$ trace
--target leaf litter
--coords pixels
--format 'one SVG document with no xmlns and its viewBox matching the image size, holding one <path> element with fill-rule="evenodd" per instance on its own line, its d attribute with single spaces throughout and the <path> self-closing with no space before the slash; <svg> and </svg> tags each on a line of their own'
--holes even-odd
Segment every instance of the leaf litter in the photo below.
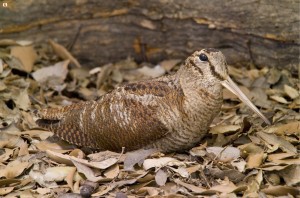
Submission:
<svg viewBox="0 0 300 198">
<path fill-rule="evenodd" d="M 93 151 L 75 146 L 54 138 L 51 132 L 39 129 L 34 121 L 33 110 L 42 108 L 63 106 L 84 100 L 95 100 L 122 83 L 155 77 L 175 72 L 184 60 L 173 59 L 165 60 L 155 65 L 148 63 L 139 64 L 130 58 L 117 62 L 109 63 L 103 66 L 95 65 L 94 69 L 88 70 L 66 48 L 52 40 L 47 43 L 38 44 L 28 41 L 7 40 L 0 40 L 0 163 L 0 196 L 5 197 L 159 197 L 211 197 L 240 197 L 273 197 L 284 196 L 289 197 L 299 195 L 300 175 L 299 145 L 300 127 L 300 98 L 299 94 L 300 84 L 298 74 L 291 74 L 288 70 L 264 67 L 252 69 L 229 67 L 229 73 L 243 91 L 272 121 L 273 125 L 267 126 L 233 95 L 224 89 L 224 103 L 219 116 L 215 119 L 207 136 L 195 147 L 188 151 L 167 154 L 152 150 L 143 150 L 127 153 L 116 153 L 108 151 Z"/>
</svg>

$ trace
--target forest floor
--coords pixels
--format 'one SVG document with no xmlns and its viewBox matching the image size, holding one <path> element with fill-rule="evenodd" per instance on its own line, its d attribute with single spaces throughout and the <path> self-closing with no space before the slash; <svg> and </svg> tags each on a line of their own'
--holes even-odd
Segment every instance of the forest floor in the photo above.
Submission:
<svg viewBox="0 0 300 198">
<path fill-rule="evenodd" d="M 53 41 L 37 44 L 26 41 L 0 40 L 0 197 L 83 197 L 146 197 L 253 197 L 292 197 L 299 196 L 300 172 L 299 146 L 300 124 L 300 99 L 299 95 L 300 83 L 297 74 L 292 74 L 288 71 L 265 67 L 261 68 L 235 68 L 229 65 L 229 73 L 241 89 L 262 112 L 274 123 L 268 126 L 232 94 L 224 89 L 224 102 L 221 112 L 212 124 L 207 136 L 195 148 L 179 153 L 166 154 L 157 152 L 153 153 L 136 152 L 135 160 L 126 157 L 127 153 L 116 153 L 108 151 L 92 153 L 88 150 L 71 145 L 53 136 L 51 132 L 43 130 L 35 124 L 34 110 L 49 107 L 58 107 L 85 100 L 95 100 L 122 83 L 161 76 L 175 72 L 179 67 L 183 60 L 165 60 L 156 65 L 145 63 L 138 64 L 130 58 L 90 69 L 80 66 L 76 59 L 63 47 Z"/>
</svg>

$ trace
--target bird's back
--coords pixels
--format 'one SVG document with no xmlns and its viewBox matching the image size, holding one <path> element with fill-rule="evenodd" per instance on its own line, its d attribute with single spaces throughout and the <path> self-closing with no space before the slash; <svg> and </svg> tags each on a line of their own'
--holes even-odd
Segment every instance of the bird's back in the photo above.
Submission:
<svg viewBox="0 0 300 198">
<path fill-rule="evenodd" d="M 137 149 L 151 144 L 173 132 L 174 129 L 170 123 L 178 121 L 184 115 L 183 104 L 185 98 L 180 86 L 174 82 L 174 76 L 170 76 L 124 85 L 105 95 L 99 101 L 93 101 L 83 102 L 58 109 L 50 109 L 42 110 L 37 114 L 40 118 L 37 122 L 39 126 L 50 130 L 63 139 L 67 141 L 81 146 L 118 151 L 124 146 L 127 151 Z"/>
</svg>

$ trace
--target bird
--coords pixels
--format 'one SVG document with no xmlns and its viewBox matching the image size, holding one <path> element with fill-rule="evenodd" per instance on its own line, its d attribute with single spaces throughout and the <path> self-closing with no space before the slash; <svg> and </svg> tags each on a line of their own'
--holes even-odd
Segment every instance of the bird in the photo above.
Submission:
<svg viewBox="0 0 300 198">
<path fill-rule="evenodd" d="M 41 109 L 36 112 L 37 119 L 36 122 L 39 127 L 52 131 L 55 135 L 68 142 L 79 146 L 101 150 L 120 151 L 125 148 L 125 152 L 141 149 L 156 149 L 162 152 L 175 152 L 189 149 L 197 145 L 208 132 L 210 125 L 215 117 L 219 114 L 223 101 L 222 94 L 223 86 L 232 92 L 269 125 L 270 122 L 243 93 L 230 77 L 228 71 L 226 60 L 222 52 L 213 48 L 207 48 L 195 52 L 185 60 L 176 73 L 152 79 L 133 82 L 121 85 L 95 101 L 86 101 L 75 103 L 65 107 Z"/>
</svg>

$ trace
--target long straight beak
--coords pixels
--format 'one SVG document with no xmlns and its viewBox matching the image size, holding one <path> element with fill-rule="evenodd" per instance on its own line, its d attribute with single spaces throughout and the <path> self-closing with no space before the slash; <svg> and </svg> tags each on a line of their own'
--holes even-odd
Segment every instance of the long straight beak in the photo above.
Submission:
<svg viewBox="0 0 300 198">
<path fill-rule="evenodd" d="M 272 124 L 270 122 L 257 108 L 247 97 L 239 88 L 232 80 L 228 75 L 228 78 L 225 80 L 221 82 L 221 84 L 233 93 L 243 102 L 249 107 L 260 117 L 264 120 L 264 122 L 268 124 L 268 125 Z"/>
</svg>

